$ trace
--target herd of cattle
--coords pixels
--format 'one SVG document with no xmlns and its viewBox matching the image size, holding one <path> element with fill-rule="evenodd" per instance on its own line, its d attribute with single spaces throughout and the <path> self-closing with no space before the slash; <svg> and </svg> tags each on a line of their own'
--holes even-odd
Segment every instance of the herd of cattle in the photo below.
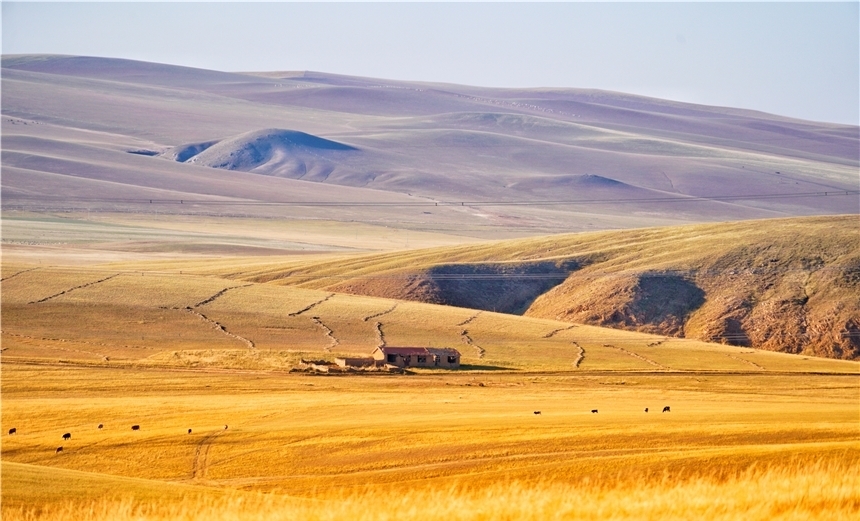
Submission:
<svg viewBox="0 0 860 521">
<path fill-rule="evenodd" d="M 71 440 L 72 434 L 68 432 L 62 435 L 63 440 Z M 7 434 L 12 435 L 17 433 L 17 428 L 10 428 Z M 131 426 L 131 430 L 136 431 L 140 430 L 140 425 L 136 424 Z M 663 413 L 667 412 L 671 412 L 670 406 L 664 406 L 662 410 Z M 63 450 L 63 446 L 58 446 L 55 452 L 60 454 Z M 541 411 L 535 410 L 533 415 L 542 415 Z M 596 414 L 598 413 L 598 409 L 592 409 L 590 413 Z M 99 429 L 103 429 L 104 425 L 100 423 L 97 428 Z M 649 413 L 649 408 L 645 407 L 644 412 Z M 188 428 L 187 433 L 192 434 L 192 429 Z M 225 430 L 229 427 L 225 424 L 224 428 Z"/>
<path fill-rule="evenodd" d="M 62 434 L 62 439 L 65 441 L 72 439 L 72 434 L 69 432 Z M 13 435 L 17 433 L 17 428 L 12 427 L 8 431 L 8 435 Z M 131 426 L 131 430 L 136 431 L 140 430 L 140 425 L 136 424 Z M 59 453 L 63 452 L 63 446 L 56 447 L 55 453 Z M 104 425 L 100 423 L 97 427 L 100 430 L 104 428 Z M 189 428 L 187 431 L 188 435 L 192 433 L 192 429 Z M 226 430 L 229 426 L 225 424 L 224 429 Z"/>
<path fill-rule="evenodd" d="M 671 412 L 670 407 L 671 406 L 664 406 L 663 410 L 662 411 L 663 413 L 667 412 Z M 592 409 L 591 412 L 592 414 L 596 414 L 598 413 L 598 409 Z M 533 412 L 536 415 L 541 415 L 541 411 L 537 410 Z M 645 414 L 649 412 L 649 408 L 646 407 L 644 410 Z"/>
</svg>

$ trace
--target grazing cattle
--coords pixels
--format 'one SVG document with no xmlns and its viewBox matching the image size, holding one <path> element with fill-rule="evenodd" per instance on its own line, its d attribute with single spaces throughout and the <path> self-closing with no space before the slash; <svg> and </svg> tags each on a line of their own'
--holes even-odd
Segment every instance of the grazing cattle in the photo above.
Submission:
<svg viewBox="0 0 860 521">
<path fill-rule="evenodd" d="M 646 413 L 650 410 L 646 407 L 645 409 L 644 409 L 645 414 Z"/>
<path fill-rule="evenodd" d="M 189 433 L 187 434 L 191 434 L 192 433 L 192 429 L 189 428 L 187 432 Z"/>
<path fill-rule="evenodd" d="M 61 437 L 65 440 L 69 440 L 71 437 L 72 436 L 71 433 L 66 433 Z"/>
<path fill-rule="evenodd" d="M 104 427 L 103 424 L 99 423 L 97 428 L 100 429 L 102 429 Z"/>
<path fill-rule="evenodd" d="M 228 429 L 228 425 L 225 425 L 224 428 L 226 431 Z"/>
<path fill-rule="evenodd" d="M 536 415 L 540 415 L 541 413 L 541 411 L 534 411 L 535 416 Z"/>
<path fill-rule="evenodd" d="M 598 411 L 597 409 L 593 409 L 592 411 L 591 409 L 591 413 L 595 414 L 599 412 Z"/>
<path fill-rule="evenodd" d="M 61 446 L 56 449 L 55 453 L 59 453 L 63 451 L 63 447 Z"/>
<path fill-rule="evenodd" d="M 665 406 L 662 411 L 662 412 L 666 413 L 664 412 L 671 412 L 670 410 L 670 406 Z"/>
<path fill-rule="evenodd" d="M 140 429 L 140 426 L 138 425 L 132 425 L 131 429 L 135 431 Z"/>
<path fill-rule="evenodd" d="M 15 434 L 17 431 L 17 429 L 15 428 L 11 428 L 10 430 L 9 428 L 8 434 L 11 435 Z"/>
</svg>

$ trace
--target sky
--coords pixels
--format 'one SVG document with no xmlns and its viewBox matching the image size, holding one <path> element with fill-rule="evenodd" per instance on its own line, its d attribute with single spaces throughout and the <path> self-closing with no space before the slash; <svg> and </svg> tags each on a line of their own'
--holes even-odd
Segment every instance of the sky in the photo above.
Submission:
<svg viewBox="0 0 860 521">
<path fill-rule="evenodd" d="M 2 2 L 2 54 L 43 53 L 116 57 L 228 71 L 308 70 L 358 76 L 496 87 L 551 87 L 596 88 L 695 103 L 752 109 L 796 118 L 860 125 L 860 3 L 854 1 L 832 3 L 650 2 L 499 3 L 333 2 L 288 3 L 170 2 Z"/>
</svg>

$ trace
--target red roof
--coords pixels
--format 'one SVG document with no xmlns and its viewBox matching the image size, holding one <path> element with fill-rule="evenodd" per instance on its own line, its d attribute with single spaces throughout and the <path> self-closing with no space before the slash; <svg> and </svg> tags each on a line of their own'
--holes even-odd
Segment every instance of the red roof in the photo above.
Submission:
<svg viewBox="0 0 860 521">
<path fill-rule="evenodd" d="M 437 354 L 441 352 L 452 354 L 456 353 L 459 354 L 455 349 L 449 348 L 437 348 L 415 347 L 380 347 L 379 349 L 385 354 L 394 354 L 403 356 L 414 355 L 418 355 Z"/>
</svg>

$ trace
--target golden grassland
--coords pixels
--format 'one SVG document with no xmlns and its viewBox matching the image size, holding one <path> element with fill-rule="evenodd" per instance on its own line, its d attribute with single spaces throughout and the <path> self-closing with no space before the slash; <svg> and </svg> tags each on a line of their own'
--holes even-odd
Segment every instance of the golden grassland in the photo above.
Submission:
<svg viewBox="0 0 860 521">
<path fill-rule="evenodd" d="M 799 356 L 548 320 L 258 282 L 242 274 L 243 260 L 237 259 L 63 266 L 4 261 L 2 268 L 2 358 L 0 380 L 2 403 L 2 519 L 23 519 L 224 519 L 855 519 L 860 513 L 860 383 L 858 362 Z M 415 370 L 410 374 L 357 373 L 338 376 L 289 372 L 302 360 L 369 353 L 379 344 L 450 346 L 462 351 L 461 371 Z M 361 268 L 362 257 L 341 257 L 340 278 Z"/>
<path fill-rule="evenodd" d="M 4 361 L 2 365 L 3 429 L 17 427 L 17 435 L 3 435 L 3 519 L 442 519 L 641 519 L 680 518 L 725 519 L 850 519 L 860 511 L 857 375 L 777 374 L 705 374 L 616 372 L 552 373 L 432 373 L 416 375 L 318 376 L 260 371 L 217 371 L 24 364 Z"/>
<path fill-rule="evenodd" d="M 360 256 L 338 257 L 326 262 L 297 259 L 286 263 L 275 261 L 268 266 L 256 264 L 243 272 L 236 271 L 235 266 L 217 268 L 200 265 L 198 272 L 261 282 L 270 281 L 317 289 L 336 285 L 345 279 L 415 271 L 446 263 L 513 262 L 575 258 L 587 264 L 582 274 L 622 272 L 628 270 L 678 270 L 700 268 L 746 270 L 761 257 L 779 256 L 787 263 L 828 247 L 836 247 L 837 252 L 853 259 L 859 254 L 860 242 L 856 235 L 857 217 L 852 215 L 759 220 L 553 235 L 453 246 L 370 254 Z"/>
<path fill-rule="evenodd" d="M 811 357 L 800 357 L 729 346 L 474 310 L 224 279 L 216 276 L 94 268 L 33 267 L 4 265 L 2 289 L 3 354 L 6 359 L 61 360 L 107 365 L 162 365 L 243 369 L 290 368 L 304 356 L 331 359 L 338 355 L 369 355 L 378 344 L 448 346 L 461 350 L 463 362 L 472 369 L 538 371 L 598 370 L 725 371 L 734 372 L 783 371 L 854 372 L 857 363 Z"/>
</svg>

